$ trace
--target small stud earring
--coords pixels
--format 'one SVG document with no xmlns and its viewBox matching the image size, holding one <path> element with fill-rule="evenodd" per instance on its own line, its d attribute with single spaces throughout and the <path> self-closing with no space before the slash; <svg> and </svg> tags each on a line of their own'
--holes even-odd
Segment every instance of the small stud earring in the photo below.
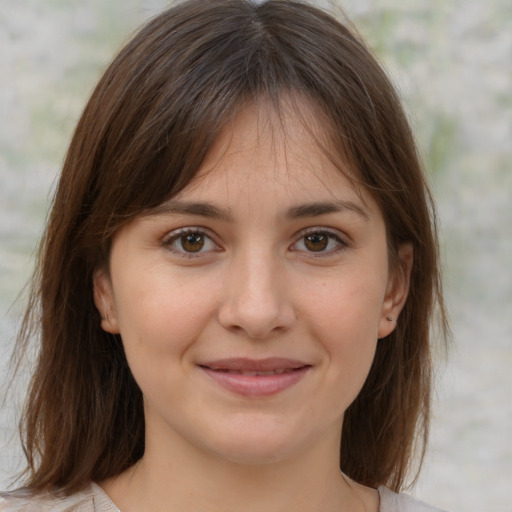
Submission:
<svg viewBox="0 0 512 512">
<path fill-rule="evenodd" d="M 393 321 L 393 317 L 389 316 L 387 316 L 386 319 L 387 321 L 391 322 Z"/>
</svg>

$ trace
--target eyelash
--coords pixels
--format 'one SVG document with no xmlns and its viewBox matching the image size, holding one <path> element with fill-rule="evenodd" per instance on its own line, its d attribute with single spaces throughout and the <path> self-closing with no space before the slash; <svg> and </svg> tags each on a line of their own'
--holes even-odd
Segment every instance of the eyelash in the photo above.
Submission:
<svg viewBox="0 0 512 512">
<path fill-rule="evenodd" d="M 169 233 L 163 240 L 162 245 L 175 254 L 183 258 L 197 258 L 211 251 L 218 252 L 223 250 L 215 241 L 205 228 L 195 227 L 186 227 Z M 306 237 L 315 235 L 327 236 L 327 248 L 333 241 L 338 245 L 328 250 L 323 250 L 316 251 L 304 249 L 303 252 L 314 257 L 325 257 L 333 255 L 349 247 L 349 243 L 338 234 L 324 228 L 310 228 L 299 233 L 299 238 L 290 246 L 290 250 L 294 252 L 298 252 L 297 245 L 301 243 L 305 243 Z M 191 235 L 195 235 L 202 238 L 204 245 L 200 247 L 198 251 L 187 251 L 183 246 L 184 238 Z M 214 248 L 210 248 L 205 251 L 202 250 L 205 244 L 213 244 Z M 181 240 L 181 250 L 173 245 Z"/>
<path fill-rule="evenodd" d="M 291 249 L 293 251 L 297 251 L 296 247 L 300 242 L 304 243 L 308 236 L 316 235 L 327 236 L 327 244 L 331 244 L 333 240 L 336 244 L 336 246 L 328 250 L 312 251 L 304 250 L 304 252 L 313 257 L 328 257 L 346 249 L 349 247 L 349 243 L 337 233 L 325 228 L 317 227 L 313 228 L 310 228 L 301 232 L 297 241 L 292 244 Z"/>
<path fill-rule="evenodd" d="M 179 229 L 168 234 L 163 240 L 162 245 L 172 252 L 180 257 L 187 258 L 197 258 L 212 250 L 212 249 L 203 252 L 202 247 L 197 251 L 187 251 L 182 247 L 181 251 L 173 245 L 181 240 L 183 244 L 184 238 L 188 236 L 195 235 L 203 238 L 206 245 L 208 242 L 215 246 L 213 250 L 216 252 L 223 250 L 221 248 L 208 233 L 204 228 L 196 227 L 187 227 Z"/>
</svg>

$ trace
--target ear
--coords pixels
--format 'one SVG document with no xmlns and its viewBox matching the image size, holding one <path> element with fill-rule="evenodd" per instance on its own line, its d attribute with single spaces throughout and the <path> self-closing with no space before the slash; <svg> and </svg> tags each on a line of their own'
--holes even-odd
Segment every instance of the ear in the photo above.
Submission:
<svg viewBox="0 0 512 512">
<path fill-rule="evenodd" d="M 101 317 L 101 326 L 104 331 L 113 334 L 118 334 L 119 332 L 118 322 L 110 277 L 105 269 L 97 269 L 93 275 L 93 293 L 95 305 Z"/>
<path fill-rule="evenodd" d="M 398 250 L 398 260 L 396 265 L 390 272 L 386 294 L 383 304 L 378 332 L 378 339 L 386 337 L 395 329 L 398 317 L 404 306 L 409 292 L 410 279 L 413 262 L 413 248 L 411 243 L 405 243 L 400 246 Z"/>
</svg>

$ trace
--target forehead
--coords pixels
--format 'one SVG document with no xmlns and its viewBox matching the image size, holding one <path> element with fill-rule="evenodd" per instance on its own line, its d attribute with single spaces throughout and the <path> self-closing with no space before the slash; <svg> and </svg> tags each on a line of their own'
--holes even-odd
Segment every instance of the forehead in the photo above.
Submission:
<svg viewBox="0 0 512 512">
<path fill-rule="evenodd" d="M 226 124 L 208 153 L 196 177 L 178 196 L 191 195 L 198 199 L 216 199 L 227 194 L 257 201 L 263 199 L 268 200 L 273 198 L 277 201 L 324 200 L 348 199 L 360 202 L 371 210 L 376 206 L 369 195 L 357 185 L 356 175 L 340 149 L 333 151 L 323 115 L 307 100 L 286 97 L 278 107 L 268 100 L 260 99 L 242 109 Z"/>
</svg>

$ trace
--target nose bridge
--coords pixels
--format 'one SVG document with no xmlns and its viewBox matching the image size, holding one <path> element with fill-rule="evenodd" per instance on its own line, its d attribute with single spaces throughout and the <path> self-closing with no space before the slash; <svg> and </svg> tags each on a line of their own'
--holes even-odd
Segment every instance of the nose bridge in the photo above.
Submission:
<svg viewBox="0 0 512 512">
<path fill-rule="evenodd" d="M 277 330 L 284 330 L 290 327 L 295 317 L 292 304 L 283 286 L 283 266 L 281 260 L 268 244 L 259 244 L 255 243 L 233 256 L 228 273 L 224 300 L 219 313 L 219 321 L 228 329 L 243 330 L 250 338 L 262 338 Z"/>
</svg>

